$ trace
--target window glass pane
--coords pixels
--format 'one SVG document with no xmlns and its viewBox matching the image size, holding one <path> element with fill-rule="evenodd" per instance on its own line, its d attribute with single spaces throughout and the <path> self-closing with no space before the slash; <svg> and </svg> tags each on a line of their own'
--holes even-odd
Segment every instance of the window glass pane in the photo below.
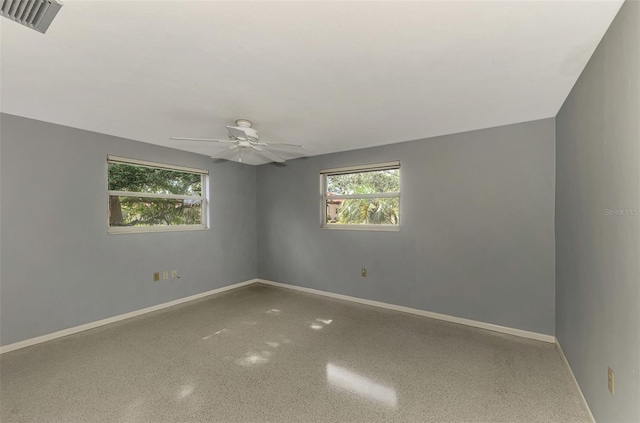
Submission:
<svg viewBox="0 0 640 423">
<path fill-rule="evenodd" d="M 202 202 L 194 200 L 166 199 L 120 196 L 109 196 L 109 222 L 110 226 L 160 226 L 183 225 L 196 225 L 202 223 L 201 213 L 202 211 Z"/>
<path fill-rule="evenodd" d="M 200 174 L 171 170 L 162 169 L 118 163 L 109 163 L 108 172 L 109 190 L 120 191 L 183 195 L 202 196 L 202 178 Z"/>
<path fill-rule="evenodd" d="M 373 198 L 351 199 L 327 199 L 325 204 L 326 208 L 326 224 L 376 224 L 399 225 L 399 197 L 392 197 L 390 198 Z"/>
<path fill-rule="evenodd" d="M 400 192 L 399 179 L 400 181 L 399 169 L 386 170 L 363 172 L 327 176 L 327 190 L 329 193 L 341 195 L 366 194 L 396 192 Z"/>
</svg>

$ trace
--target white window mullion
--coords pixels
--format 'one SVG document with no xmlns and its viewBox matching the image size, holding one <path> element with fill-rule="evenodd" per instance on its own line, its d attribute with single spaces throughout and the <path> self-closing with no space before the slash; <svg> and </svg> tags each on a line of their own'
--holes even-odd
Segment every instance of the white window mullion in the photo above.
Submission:
<svg viewBox="0 0 640 423">
<path fill-rule="evenodd" d="M 181 199 L 199 201 L 201 201 L 205 198 L 202 196 L 193 196 L 173 194 L 167 194 L 149 193 L 141 192 L 121 191 L 117 191 L 109 190 L 108 192 L 110 196 L 131 197 L 151 198 L 166 199 Z"/>
</svg>

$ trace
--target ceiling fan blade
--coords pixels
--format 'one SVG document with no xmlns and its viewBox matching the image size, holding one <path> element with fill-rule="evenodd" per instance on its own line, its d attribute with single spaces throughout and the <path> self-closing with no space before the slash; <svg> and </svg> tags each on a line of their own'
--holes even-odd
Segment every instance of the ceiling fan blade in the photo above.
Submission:
<svg viewBox="0 0 640 423">
<path fill-rule="evenodd" d="M 239 148 L 238 145 L 231 145 L 231 146 L 215 154 L 210 156 L 211 158 L 216 159 L 224 159 L 234 150 Z"/>
<path fill-rule="evenodd" d="M 254 145 L 252 145 L 251 148 L 258 151 L 262 154 L 274 161 L 280 163 L 282 163 L 286 161 L 284 158 L 265 149 Z"/>
<path fill-rule="evenodd" d="M 169 138 L 173 140 L 188 141 L 211 142 L 222 143 L 229 143 L 232 141 L 224 140 L 213 139 L 195 138 L 175 137 L 171 137 Z"/>
<path fill-rule="evenodd" d="M 273 146 L 277 147 L 281 146 L 282 147 L 291 147 L 305 149 L 305 147 L 301 145 L 296 144 L 282 143 L 261 142 L 260 143 L 259 141 L 258 145 L 269 147 Z"/>
</svg>

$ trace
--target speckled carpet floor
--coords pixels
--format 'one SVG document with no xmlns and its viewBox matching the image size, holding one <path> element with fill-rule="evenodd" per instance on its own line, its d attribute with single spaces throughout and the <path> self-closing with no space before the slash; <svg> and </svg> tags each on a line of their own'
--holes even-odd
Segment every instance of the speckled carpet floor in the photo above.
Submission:
<svg viewBox="0 0 640 423">
<path fill-rule="evenodd" d="M 569 374 L 554 345 L 387 310 L 261 285 L 250 286 L 5 354 L 0 357 L 0 421 L 5 422 L 433 422 L 588 422 Z"/>
</svg>

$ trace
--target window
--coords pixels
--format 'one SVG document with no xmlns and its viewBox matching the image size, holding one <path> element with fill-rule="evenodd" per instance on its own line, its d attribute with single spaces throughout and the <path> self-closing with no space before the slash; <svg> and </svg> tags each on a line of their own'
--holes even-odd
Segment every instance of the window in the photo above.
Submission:
<svg viewBox="0 0 640 423">
<path fill-rule="evenodd" d="M 391 162 L 378 164 L 345 168 L 321 170 L 322 214 L 322 224 L 324 228 L 340 229 L 399 230 L 400 204 L 400 162 Z"/>
<path fill-rule="evenodd" d="M 180 230 L 205 229 L 208 223 L 207 206 L 207 183 L 208 171 L 164 164 L 143 161 L 112 156 L 108 156 L 109 233 L 123 233 Z"/>
</svg>

